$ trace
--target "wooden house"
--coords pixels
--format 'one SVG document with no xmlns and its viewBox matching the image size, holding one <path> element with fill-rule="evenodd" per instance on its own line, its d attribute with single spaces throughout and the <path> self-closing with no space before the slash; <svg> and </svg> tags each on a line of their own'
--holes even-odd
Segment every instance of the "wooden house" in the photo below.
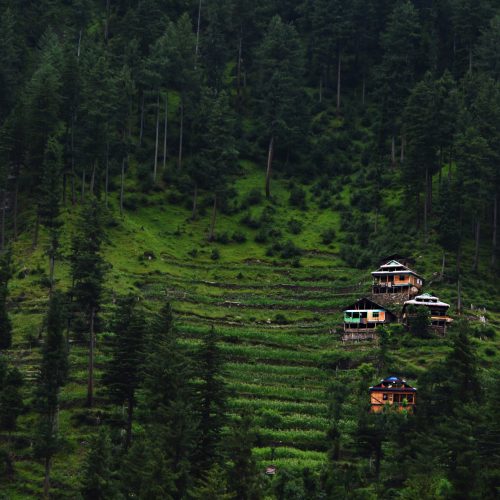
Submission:
<svg viewBox="0 0 500 500">
<path fill-rule="evenodd" d="M 408 267 L 395 260 L 390 260 L 371 273 L 373 278 L 372 289 L 372 293 L 374 297 L 380 300 L 389 299 L 393 296 L 393 298 L 402 298 L 401 302 L 405 299 L 409 299 L 418 294 L 423 286 L 424 279 L 414 271 Z"/>
<path fill-rule="evenodd" d="M 411 316 L 411 306 L 418 307 L 427 307 L 430 312 L 431 327 L 437 332 L 442 334 L 446 333 L 446 328 L 453 320 L 448 316 L 447 312 L 450 306 L 449 304 L 442 302 L 439 298 L 428 293 L 424 293 L 415 297 L 415 298 L 405 302 L 403 308 L 403 323 L 408 327 Z"/>
<path fill-rule="evenodd" d="M 378 304 L 367 298 L 361 298 L 353 304 L 348 307 L 344 310 L 344 319 L 343 340 L 361 340 L 375 338 L 375 330 L 377 326 L 397 321 L 397 317 L 390 311 Z"/>
<path fill-rule="evenodd" d="M 395 376 L 391 376 L 383 380 L 378 384 L 369 388 L 371 408 L 371 413 L 377 413 L 382 412 L 385 408 L 394 407 L 399 411 L 405 410 L 409 412 L 413 412 L 416 404 L 416 395 L 417 389 L 409 385 L 405 380 Z"/>
</svg>

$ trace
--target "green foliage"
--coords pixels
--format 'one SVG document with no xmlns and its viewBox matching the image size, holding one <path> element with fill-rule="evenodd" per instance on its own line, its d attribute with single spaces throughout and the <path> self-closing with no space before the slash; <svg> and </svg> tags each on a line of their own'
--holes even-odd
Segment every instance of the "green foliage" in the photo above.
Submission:
<svg viewBox="0 0 500 500">
<path fill-rule="evenodd" d="M 8 283 L 12 276 L 11 259 L 11 253 L 9 250 L 0 255 L 0 349 L 10 349 L 12 342 L 12 324 L 7 309 L 8 287 Z"/>
</svg>

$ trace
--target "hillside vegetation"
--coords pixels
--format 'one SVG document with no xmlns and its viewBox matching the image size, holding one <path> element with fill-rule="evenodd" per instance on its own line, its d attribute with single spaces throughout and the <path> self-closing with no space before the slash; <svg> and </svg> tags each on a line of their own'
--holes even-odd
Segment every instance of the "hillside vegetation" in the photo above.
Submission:
<svg viewBox="0 0 500 500">
<path fill-rule="evenodd" d="M 500 128 L 500 90 L 494 49 L 500 37 L 499 11 L 493 2 L 448 1 L 425 7 L 418 2 L 267 1 L 139 2 L 0 2 L 0 161 L 2 198 L 0 284 L 0 494 L 7 498 L 308 498 L 495 498 L 499 488 L 498 363 L 500 358 L 497 223 Z M 342 343 L 342 309 L 371 292 L 371 273 L 385 257 L 395 253 L 413 258 L 415 270 L 426 278 L 425 289 L 451 304 L 452 327 L 444 337 L 428 332 L 420 336 L 399 324 L 380 329 L 377 341 Z M 370 413 L 368 388 L 386 375 L 399 375 L 418 388 L 417 412 Z M 277 467 L 276 475 L 264 474 L 269 464 Z"/>
</svg>

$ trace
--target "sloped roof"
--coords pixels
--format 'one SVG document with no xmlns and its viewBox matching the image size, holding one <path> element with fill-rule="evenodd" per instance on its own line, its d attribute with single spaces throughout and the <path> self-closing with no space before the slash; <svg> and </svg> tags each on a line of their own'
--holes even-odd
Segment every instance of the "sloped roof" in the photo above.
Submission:
<svg viewBox="0 0 500 500">
<path fill-rule="evenodd" d="M 389 273 L 400 274 L 404 274 L 409 273 L 423 279 L 420 275 L 411 269 L 397 261 L 393 259 L 382 265 L 375 271 L 370 274 L 374 275 L 382 273 L 383 274 Z M 401 270 L 391 271 L 387 270 L 393 267 L 397 267 L 404 268 Z"/>
<path fill-rule="evenodd" d="M 381 310 L 386 312 L 390 315 L 391 315 L 395 318 L 395 314 L 390 311 L 387 307 L 381 305 L 366 297 L 363 297 L 359 299 L 354 303 L 344 308 L 344 311 L 355 310 L 356 306 L 360 303 L 362 302 L 366 302 L 369 307 L 370 308 L 364 308 L 362 309 L 375 310 Z"/>
<path fill-rule="evenodd" d="M 408 305 L 415 305 L 436 306 L 449 308 L 450 304 L 441 301 L 439 298 L 428 293 L 424 293 L 415 297 L 411 300 L 405 301 L 404 306 L 405 307 Z"/>
<path fill-rule="evenodd" d="M 380 381 L 380 383 L 370 387 L 369 390 L 372 391 L 382 390 L 387 391 L 408 391 L 415 392 L 418 390 L 411 386 L 403 379 L 399 377 L 395 376 L 390 376 Z"/>
</svg>

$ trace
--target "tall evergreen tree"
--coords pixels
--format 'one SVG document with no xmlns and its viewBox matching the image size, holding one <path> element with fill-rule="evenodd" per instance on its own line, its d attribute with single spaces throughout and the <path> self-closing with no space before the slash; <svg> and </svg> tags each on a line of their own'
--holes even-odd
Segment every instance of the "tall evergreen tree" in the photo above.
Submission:
<svg viewBox="0 0 500 500">
<path fill-rule="evenodd" d="M 132 427 L 134 411 L 136 404 L 136 393 L 140 380 L 140 371 L 142 366 L 144 351 L 145 320 L 143 314 L 138 310 L 137 297 L 131 296 L 121 299 L 117 309 L 113 328 L 115 335 L 112 347 L 112 356 L 104 376 L 103 381 L 108 387 L 112 400 L 118 404 L 127 404 L 127 414 L 125 448 L 129 448 L 132 437 Z"/>
<path fill-rule="evenodd" d="M 104 274 L 104 261 L 100 252 L 104 236 L 103 231 L 102 208 L 95 198 L 91 198 L 82 206 L 79 217 L 78 231 L 74 235 L 72 241 L 72 252 L 70 257 L 72 285 L 71 291 L 72 303 L 72 313 L 74 318 L 73 329 L 79 334 L 88 333 L 89 347 L 88 378 L 87 402 L 88 406 L 93 406 L 94 382 L 94 355 L 96 320 L 100 308 Z"/>
<path fill-rule="evenodd" d="M 62 307 L 62 296 L 56 292 L 50 299 L 47 320 L 47 332 L 42 351 L 42 358 L 36 394 L 36 408 L 38 412 L 38 421 L 35 439 L 35 453 L 44 461 L 44 496 L 48 498 L 50 486 L 50 476 L 53 456 L 60 448 L 61 440 L 58 429 L 59 399 L 60 388 L 66 383 L 68 371 L 68 357 L 66 341 L 63 334 L 64 324 Z"/>
<path fill-rule="evenodd" d="M 218 339 L 214 327 L 204 336 L 202 346 L 197 356 L 198 376 L 201 382 L 199 393 L 198 441 L 194 461 L 198 476 L 202 476 L 221 461 L 221 447 L 222 431 L 225 421 L 225 414 L 227 402 L 227 390 L 224 378 L 222 353 L 217 343 Z"/>
<path fill-rule="evenodd" d="M 0 349 L 9 349 L 12 344 L 12 325 L 7 308 L 8 288 L 8 284 L 12 276 L 11 259 L 11 251 L 7 250 L 0 254 Z"/>
</svg>

